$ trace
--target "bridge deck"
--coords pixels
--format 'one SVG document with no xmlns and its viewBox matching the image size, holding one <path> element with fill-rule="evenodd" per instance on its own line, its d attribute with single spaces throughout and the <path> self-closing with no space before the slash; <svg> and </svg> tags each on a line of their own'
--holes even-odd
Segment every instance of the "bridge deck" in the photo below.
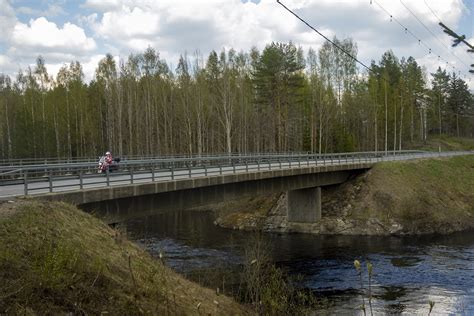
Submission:
<svg viewBox="0 0 474 316">
<path fill-rule="evenodd" d="M 104 174 L 95 174 L 90 172 L 90 165 L 87 170 L 82 167 L 57 173 L 58 168 L 34 166 L 34 168 L 18 167 L 21 172 L 17 173 L 22 176 L 5 181 L 0 179 L 0 198 L 4 199 L 27 194 L 36 196 L 63 197 L 68 196 L 77 202 L 87 200 L 77 196 L 85 196 L 80 192 L 102 191 L 110 198 L 116 195 L 109 192 L 129 191 L 128 196 L 137 195 L 143 185 L 153 183 L 164 183 L 159 189 L 154 190 L 146 189 L 151 193 L 171 189 L 180 183 L 187 183 L 184 187 L 189 188 L 196 186 L 188 183 L 201 183 L 206 186 L 210 183 L 219 184 L 214 178 L 230 179 L 229 175 L 237 175 L 231 181 L 237 182 L 262 179 L 270 177 L 283 177 L 298 174 L 318 173 L 339 170 L 354 170 L 367 168 L 380 161 L 404 160 L 424 158 L 445 157 L 470 154 L 474 154 L 474 152 L 453 152 L 437 153 L 415 152 L 402 152 L 395 155 L 378 156 L 371 152 L 354 155 L 347 154 L 335 154 L 331 156 L 311 156 L 307 155 L 278 157 L 273 156 L 265 157 L 260 157 L 258 161 L 253 160 L 245 161 L 240 157 L 235 161 L 228 157 L 220 157 L 219 165 L 206 165 L 200 166 L 197 161 L 187 161 L 188 168 L 175 168 L 169 165 L 164 168 L 162 163 L 158 164 L 154 163 L 151 169 L 139 164 L 132 168 L 130 163 L 124 166 L 129 168 L 123 172 Z M 34 178 L 30 176 L 40 173 L 44 175 Z M 102 192 L 100 196 L 107 198 Z M 222 164 L 228 160 L 228 165 Z M 55 172 L 53 177 L 51 169 Z M 115 190 L 107 190 L 111 187 Z M 199 162 L 203 163 L 201 157 Z M 193 163 L 196 167 L 191 167 Z"/>
</svg>

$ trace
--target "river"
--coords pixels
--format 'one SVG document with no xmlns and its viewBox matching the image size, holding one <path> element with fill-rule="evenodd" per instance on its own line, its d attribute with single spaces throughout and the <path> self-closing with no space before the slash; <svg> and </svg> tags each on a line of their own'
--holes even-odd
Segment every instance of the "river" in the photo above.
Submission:
<svg viewBox="0 0 474 316">
<path fill-rule="evenodd" d="M 291 275 L 298 276 L 298 286 L 308 289 L 328 302 L 328 313 L 358 314 L 362 300 L 360 282 L 353 265 L 354 259 L 359 259 L 364 266 L 368 259 L 373 265 L 373 313 L 413 314 L 417 313 L 428 314 L 429 301 L 435 301 L 432 314 L 474 314 L 474 230 L 445 236 L 397 237 L 323 236 L 304 234 L 264 234 L 262 238 L 270 248 L 271 258 L 276 265 Z M 124 224 L 130 237 L 144 246 L 153 255 L 163 254 L 168 265 L 197 282 L 213 288 L 219 287 L 227 292 L 234 290 L 236 284 L 235 275 L 242 265 L 246 248 L 255 238 L 254 233 L 224 229 L 213 225 L 214 215 L 210 212 L 198 211 L 173 211 L 128 221 Z"/>
</svg>

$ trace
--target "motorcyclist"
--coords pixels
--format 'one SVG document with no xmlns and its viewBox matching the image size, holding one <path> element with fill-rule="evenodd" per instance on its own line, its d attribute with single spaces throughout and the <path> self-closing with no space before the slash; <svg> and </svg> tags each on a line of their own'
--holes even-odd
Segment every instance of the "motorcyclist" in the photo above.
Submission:
<svg viewBox="0 0 474 316">
<path fill-rule="evenodd" d="M 105 154 L 105 160 L 106 166 L 108 166 L 112 164 L 113 160 L 111 153 L 112 152 L 107 151 Z"/>
<path fill-rule="evenodd" d="M 99 161 L 99 165 L 98 172 L 101 173 L 107 170 L 112 163 L 113 163 L 113 159 L 111 153 L 108 151 L 107 151 L 104 156 L 100 157 Z"/>
</svg>

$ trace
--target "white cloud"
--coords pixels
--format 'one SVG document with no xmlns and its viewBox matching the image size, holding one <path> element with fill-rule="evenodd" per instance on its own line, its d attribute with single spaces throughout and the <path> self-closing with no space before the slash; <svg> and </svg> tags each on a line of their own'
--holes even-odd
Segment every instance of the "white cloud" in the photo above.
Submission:
<svg viewBox="0 0 474 316">
<path fill-rule="evenodd" d="M 74 52 L 80 54 L 83 52 L 91 51 L 96 48 L 96 43 L 92 38 L 88 38 L 82 28 L 68 22 L 64 24 L 63 28 L 59 28 L 55 23 L 49 21 L 43 17 L 30 20 L 29 25 L 18 22 L 15 26 L 12 35 L 12 42 L 13 46 L 20 49 L 23 48 L 42 48 L 58 50 L 62 52 Z"/>
<path fill-rule="evenodd" d="M 53 63 L 69 62 L 71 58 L 88 64 L 83 71 L 91 78 L 100 56 L 108 52 L 124 58 L 133 52 L 141 52 L 148 46 L 154 47 L 170 63 L 176 64 L 178 56 L 186 51 L 190 57 L 196 49 L 206 58 L 210 51 L 233 47 L 234 49 L 247 51 L 253 46 L 263 49 L 265 45 L 273 41 L 292 41 L 306 50 L 311 47 L 318 51 L 324 40 L 284 9 L 274 0 L 263 0 L 256 4 L 250 1 L 232 0 L 201 0 L 197 1 L 181 0 L 86 0 L 75 15 L 79 25 L 67 23 L 61 28 L 51 21 L 38 17 L 30 21 L 29 25 L 18 22 L 7 0 L 0 0 L 1 15 L 0 26 L 6 25 L 4 42 L 9 43 L 7 55 L 16 60 L 17 56 L 26 60 L 35 54 L 42 54 Z M 413 56 L 431 72 L 439 65 L 445 66 L 444 60 L 448 60 L 467 73 L 467 67 L 451 54 L 455 53 L 465 64 L 472 64 L 473 60 L 463 47 L 451 48 L 450 38 L 441 32 L 436 15 L 455 30 L 468 10 L 461 0 L 426 1 L 435 14 L 431 12 L 424 0 L 372 0 L 372 6 L 368 0 L 280 0 L 330 38 L 335 35 L 339 38 L 351 37 L 357 42 L 359 50 L 358 57 L 367 64 L 373 59 L 378 61 L 386 50 L 392 49 L 398 57 Z M 378 3 L 423 41 L 421 45 L 408 34 L 379 7 Z M 412 15 L 408 10 L 412 11 L 436 36 L 427 31 Z M 86 36 L 85 31 L 93 31 L 93 38 Z M 428 54 L 428 47 L 432 48 L 432 53 Z M 441 60 L 436 57 L 439 53 Z"/>
<path fill-rule="evenodd" d="M 42 11 L 43 10 L 37 10 L 30 7 L 27 7 L 23 6 L 16 9 L 16 12 L 28 15 L 37 16 L 56 17 L 54 16 L 62 15 L 66 14 L 66 13 L 60 5 L 56 4 L 49 4 L 47 9 Z"/>
<path fill-rule="evenodd" d="M 123 7 L 121 11 L 106 12 L 103 16 L 100 24 L 96 25 L 95 29 L 99 35 L 107 39 L 111 38 L 119 42 L 123 38 L 132 40 L 138 38 L 150 37 L 159 32 L 159 18 L 158 14 L 152 12 L 148 12 L 138 7 L 133 8 Z"/>
<path fill-rule="evenodd" d="M 5 55 L 0 55 L 0 69 L 4 68 L 5 67 L 11 63 L 11 61 L 9 57 Z"/>
<path fill-rule="evenodd" d="M 2 36 L 0 36 L 0 43 L 2 42 L 6 42 L 9 40 L 11 33 L 12 30 L 17 21 L 13 7 L 10 5 L 9 1 L 5 0 L 0 0 L 0 30 L 2 30 Z"/>
<path fill-rule="evenodd" d="M 87 0 L 83 7 L 95 10 L 102 11 L 108 11 L 113 10 L 120 7 L 121 1 L 119 0 Z"/>
</svg>

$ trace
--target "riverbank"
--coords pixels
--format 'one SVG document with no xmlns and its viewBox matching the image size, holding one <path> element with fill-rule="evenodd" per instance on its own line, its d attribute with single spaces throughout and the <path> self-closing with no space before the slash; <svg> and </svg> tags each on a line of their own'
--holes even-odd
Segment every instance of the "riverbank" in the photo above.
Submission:
<svg viewBox="0 0 474 316">
<path fill-rule="evenodd" d="M 118 229 L 112 229 L 98 219 L 64 203 L 48 203 L 24 201 L 15 201 L 0 204 L 0 314 L 95 314 L 127 315 L 142 314 L 162 315 L 175 314 L 203 314 L 236 315 L 249 313 L 246 309 L 229 297 L 216 294 L 214 290 L 206 289 L 185 279 L 163 264 L 159 258 L 154 259 L 146 252 L 135 244 L 127 240 L 125 234 Z"/>
<path fill-rule="evenodd" d="M 474 156 L 461 156 L 452 158 L 434 159 L 427 159 L 399 162 L 381 162 L 367 172 L 339 186 L 323 188 L 322 197 L 322 220 L 314 224 L 291 223 L 286 220 L 286 194 L 274 195 L 211 206 L 217 213 L 216 224 L 226 228 L 280 232 L 299 232 L 321 234 L 376 235 L 402 235 L 438 233 L 443 234 L 474 228 Z"/>
</svg>

